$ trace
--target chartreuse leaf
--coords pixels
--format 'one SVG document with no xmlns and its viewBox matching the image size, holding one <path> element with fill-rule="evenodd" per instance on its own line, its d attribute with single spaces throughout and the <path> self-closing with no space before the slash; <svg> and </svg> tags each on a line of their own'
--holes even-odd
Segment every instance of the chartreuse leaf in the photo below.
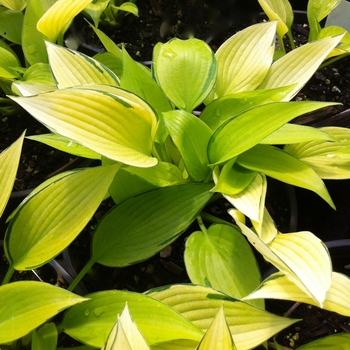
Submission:
<svg viewBox="0 0 350 350">
<path fill-rule="evenodd" d="M 213 101 L 205 107 L 205 109 L 201 112 L 200 119 L 203 121 L 214 131 L 227 120 L 237 116 L 248 109 L 272 102 L 282 101 L 286 95 L 294 87 L 292 86 L 286 87 L 263 90 L 246 91 L 232 94 L 221 97 Z"/>
<path fill-rule="evenodd" d="M 178 108 L 190 112 L 204 100 L 210 92 L 215 83 L 217 70 L 215 57 L 210 47 L 204 42 L 198 39 L 192 38 L 185 40 L 174 38 L 161 46 L 158 53 L 154 58 L 156 63 L 154 72 L 159 85 L 167 96 Z"/>
<path fill-rule="evenodd" d="M 52 42 L 56 42 L 59 37 L 62 36 L 73 18 L 81 12 L 86 6 L 92 2 L 92 0 L 60 0 L 53 4 L 45 13 L 40 19 L 37 24 L 37 29 L 44 35 L 46 39 Z"/>
<path fill-rule="evenodd" d="M 163 113 L 165 123 L 170 135 L 183 158 L 187 171 L 194 180 L 199 181 L 203 181 L 209 172 L 207 152 L 208 145 L 212 132 L 206 124 L 192 114 L 181 110 L 175 110 Z"/>
<path fill-rule="evenodd" d="M 1 78 L 12 79 L 18 77 L 19 77 L 19 73 L 14 69 L 21 66 L 21 65 L 16 55 L 13 53 L 2 47 L 0 47 L 0 76 Z"/>
<path fill-rule="evenodd" d="M 323 19 L 339 4 L 340 0 L 309 0 L 308 3 L 307 11 L 315 16 L 318 22 L 319 22 Z"/>
<path fill-rule="evenodd" d="M 118 320 L 113 327 L 104 346 L 101 350 L 116 350 L 120 349 L 127 350 L 150 350 L 150 348 L 142 335 L 133 319 L 132 320 L 129 310 L 127 302 L 121 314 L 118 318 Z"/>
<path fill-rule="evenodd" d="M 88 345 L 101 348 L 105 343 L 109 333 L 115 323 L 117 315 L 121 313 L 126 303 L 135 322 L 149 345 L 179 339 L 186 339 L 195 341 L 199 341 L 204 333 L 184 317 L 167 305 L 146 295 L 132 292 L 115 290 L 94 293 L 86 296 L 89 300 L 85 303 L 69 309 L 65 314 L 62 322 L 58 327 L 59 331 L 63 331 L 72 337 Z"/>
<path fill-rule="evenodd" d="M 156 345 L 152 346 L 152 350 L 194 350 L 198 344 L 198 341 L 189 340 L 185 339 L 177 339 L 172 341 L 159 343 Z"/>
<path fill-rule="evenodd" d="M 255 171 L 261 172 L 268 176 L 275 178 L 286 183 L 313 191 L 326 201 L 332 208 L 335 208 L 334 204 L 323 181 L 312 168 L 279 148 L 267 145 L 256 145 L 256 146 L 238 156 L 236 162 L 242 166 Z"/>
<path fill-rule="evenodd" d="M 143 167 L 155 166 L 157 159 L 150 156 L 157 127 L 157 120 L 154 112 L 147 103 L 135 95 L 119 88 L 105 85 L 88 85 L 88 87 L 78 87 L 59 90 L 31 97 L 10 97 L 14 100 L 41 122 L 56 133 L 72 140 L 110 159 L 132 165 Z"/>
<path fill-rule="evenodd" d="M 149 258 L 176 239 L 193 221 L 212 195 L 209 191 L 213 184 L 187 184 L 183 185 L 160 188 L 154 190 L 129 199 L 111 209 L 99 223 L 93 237 L 91 263 L 97 262 L 107 266 L 126 266 Z"/>
<path fill-rule="evenodd" d="M 0 4 L 9 9 L 14 10 L 20 11 L 24 10 L 27 5 L 28 0 L 1 0 L 0 3 Z"/>
<path fill-rule="evenodd" d="M 0 7 L 0 35 L 9 41 L 17 44 L 21 46 L 21 36 L 22 32 L 23 20 L 24 16 L 22 10 L 13 10 L 7 9 L 3 7 Z"/>
<path fill-rule="evenodd" d="M 162 90 L 147 72 L 141 67 L 139 63 L 135 62 L 126 51 L 127 50 L 123 49 L 123 67 L 121 83 L 120 87 L 136 94 L 147 102 L 159 113 L 171 110 L 172 108 L 171 104 Z"/>
<path fill-rule="evenodd" d="M 61 151 L 81 157 L 93 159 L 101 159 L 101 156 L 97 153 L 73 141 L 68 138 L 55 134 L 51 133 L 52 134 L 45 134 L 29 136 L 26 138 L 28 139 L 40 142 L 55 148 Z"/>
<path fill-rule="evenodd" d="M 337 139 L 331 135 L 320 129 L 302 125 L 294 124 L 287 123 L 263 139 L 260 143 L 265 144 L 291 144 L 316 140 L 323 140 L 334 141 Z"/>
<path fill-rule="evenodd" d="M 32 345 L 31 350 L 56 350 L 58 335 L 57 329 L 54 323 L 52 321 L 51 323 L 47 323 L 32 332 Z"/>
<path fill-rule="evenodd" d="M 47 49 L 50 65 L 56 84 L 59 89 L 86 84 L 103 84 L 115 86 L 119 85 L 119 78 L 108 68 L 92 58 L 86 55 L 70 49 L 61 46 L 46 42 Z"/>
<path fill-rule="evenodd" d="M 206 232 L 198 231 L 194 232 L 187 240 L 184 258 L 185 259 L 186 269 L 192 283 L 202 285 L 208 285 L 233 297 L 239 299 L 247 295 L 256 288 L 260 283 L 260 275 L 256 260 L 250 246 L 240 232 L 228 225 L 216 224 L 209 227 Z M 254 303 L 255 306 L 263 308 L 264 306 L 263 301 Z M 249 278 L 246 278 L 246 271 L 249 271 Z"/>
<path fill-rule="evenodd" d="M 225 318 L 225 314 L 222 306 L 219 310 L 212 323 L 206 332 L 196 350 L 236 350 L 233 341 L 227 322 Z"/>
<path fill-rule="evenodd" d="M 130 2 L 125 2 L 120 5 L 121 6 L 116 6 L 117 9 L 127 12 L 131 13 L 136 16 L 138 16 L 138 9 L 136 5 L 134 3 Z"/>
<path fill-rule="evenodd" d="M 197 327 L 204 332 L 209 328 L 219 309 L 223 306 L 227 323 L 230 329 L 235 346 L 239 349 L 251 349 L 260 344 L 283 329 L 297 321 L 292 319 L 276 316 L 265 311 L 234 299 L 212 288 L 200 286 L 188 285 L 174 285 L 167 287 L 163 287 L 149 291 L 148 295 L 168 305 L 181 314 Z"/>
<path fill-rule="evenodd" d="M 210 100 L 236 92 L 253 90 L 259 86 L 267 73 L 272 62 L 274 50 L 274 43 L 276 27 L 277 22 L 267 22 L 253 25 L 237 33 L 220 46 L 215 55 L 217 60 L 218 70 L 217 80 L 214 90 L 214 95 L 211 95 Z"/>
<path fill-rule="evenodd" d="M 327 249 L 321 240 L 320 240 L 310 232 L 298 232 L 286 234 L 279 234 L 268 244 L 264 243 L 259 236 L 245 225 L 235 210 L 228 211 L 233 217 L 243 233 L 249 241 L 263 256 L 265 260 L 273 264 L 282 272 L 286 275 L 288 279 L 294 283 L 316 302 L 318 306 L 322 306 L 331 283 L 331 273 L 332 269 L 331 262 Z"/>
<path fill-rule="evenodd" d="M 293 98 L 300 89 L 304 86 L 327 56 L 336 46 L 340 42 L 342 35 L 334 37 L 330 37 L 314 42 L 303 45 L 291 51 L 284 56 L 273 63 L 264 79 L 258 89 L 267 89 L 296 84 L 294 88 L 284 99 L 284 101 L 288 101 Z"/>
<path fill-rule="evenodd" d="M 22 337 L 61 311 L 73 305 L 83 302 L 87 299 L 74 294 L 65 290 L 43 282 L 27 281 L 20 281 L 4 285 L 0 287 L 0 297 L 1 301 L 0 308 L 0 344 L 7 343 Z"/>
<path fill-rule="evenodd" d="M 0 186 L 1 190 L 0 201 L 0 218 L 3 213 L 11 194 L 12 190 L 16 177 L 17 170 L 19 163 L 22 148 L 25 132 L 11 145 L 0 154 Z"/>
<path fill-rule="evenodd" d="M 326 349 L 345 350 L 349 350 L 350 348 L 350 334 L 346 333 L 342 333 L 340 334 L 335 334 L 324 337 L 311 342 L 307 344 L 297 348 L 297 350 L 318 350 L 323 348 Z"/>
<path fill-rule="evenodd" d="M 253 108 L 244 112 L 235 118 L 229 120 L 218 128 L 214 133 L 209 143 L 209 151 L 208 149 L 209 160 L 211 164 L 220 164 L 246 151 L 261 141 L 270 134 L 285 124 L 292 119 L 302 114 L 331 105 L 329 103 L 313 102 L 275 102 Z"/>
<path fill-rule="evenodd" d="M 243 299 L 249 300 L 257 298 L 278 299 L 290 300 L 309 304 L 319 306 L 316 302 L 300 289 L 297 285 L 292 282 L 282 273 L 278 272 L 265 279 L 258 289 Z M 350 316 L 350 299 L 349 295 L 350 279 L 346 276 L 332 271 L 331 281 L 331 285 L 326 294 L 325 300 L 323 305 L 323 309 L 338 313 L 345 316 Z"/>
<path fill-rule="evenodd" d="M 12 267 L 18 270 L 27 270 L 42 265 L 61 252 L 80 232 L 88 222 L 103 199 L 120 164 L 108 166 L 98 167 L 79 170 L 52 183 L 26 201 L 11 221 L 5 236 L 4 244 L 6 255 Z"/>
<path fill-rule="evenodd" d="M 93 21 L 95 26 L 97 27 L 99 23 L 100 19 L 101 16 L 106 8 L 110 2 L 110 0 L 96 0 L 98 1 L 94 1 L 86 6 L 84 10 L 84 13 L 88 14 L 91 18 Z"/>
</svg>

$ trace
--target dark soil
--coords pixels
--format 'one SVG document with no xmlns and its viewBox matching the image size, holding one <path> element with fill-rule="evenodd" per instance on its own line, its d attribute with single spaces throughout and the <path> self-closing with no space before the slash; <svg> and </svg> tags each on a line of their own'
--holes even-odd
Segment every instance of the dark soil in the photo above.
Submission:
<svg viewBox="0 0 350 350">
<path fill-rule="evenodd" d="M 138 2 L 140 17 L 126 16 L 120 28 L 101 27 L 116 43 L 124 45 L 133 58 L 143 62 L 151 60 L 153 47 L 158 42 L 165 42 L 174 36 L 185 38 L 192 34 L 196 37 L 207 41 L 215 51 L 225 40 L 239 30 L 259 20 L 259 9 L 253 1 L 244 2 L 220 1 L 206 1 L 203 7 L 203 0 L 152 0 Z M 350 193 L 350 181 L 327 181 L 338 211 L 334 211 L 315 195 L 299 189 L 280 188 L 273 186 L 269 190 L 269 209 L 275 219 L 279 221 L 280 230 L 285 233 L 291 224 L 297 230 L 310 230 L 325 241 L 350 238 L 350 205 L 348 200 Z M 168 248 L 145 262 L 124 269 L 109 268 L 97 265 L 84 280 L 84 288 L 89 292 L 106 289 L 125 289 L 140 292 L 162 285 L 189 282 L 184 266 L 183 257 L 186 234 Z M 335 125 L 350 127 L 350 57 L 347 57 L 317 72 L 296 98 L 300 100 L 335 101 L 343 104 L 327 110 L 299 118 L 297 122 L 316 126 Z M 79 164 L 82 160 L 33 141 L 25 140 L 14 191 L 23 191 L 35 187 L 53 174 Z M 350 319 L 312 307 L 301 305 L 290 316 L 304 320 L 281 333 L 277 338 L 279 343 L 289 348 L 294 348 L 318 338 L 330 334 L 350 331 Z M 23 131 L 27 129 L 27 135 L 41 134 L 49 131 L 30 116 L 20 110 L 15 115 L 3 116 L 0 121 L 0 152 L 10 145 Z M 101 206 L 91 222 L 81 235 L 70 246 L 69 251 L 75 270 L 79 271 L 88 259 L 91 236 L 94 226 L 112 204 L 107 200 Z M 102 49 L 95 36 L 85 23 L 83 18 L 77 17 L 75 28 L 80 28 L 85 42 L 80 48 L 84 52 L 94 54 L 89 45 Z M 269 310 L 282 315 L 291 307 L 292 303 L 268 301 L 267 306 Z M 44 280 L 54 283 L 61 279 L 49 266 L 36 271 Z M 207 209 L 213 214 L 225 216 L 227 209 L 227 204 L 221 200 Z M 304 44 L 308 29 L 303 24 L 294 26 L 297 43 Z M 15 273 L 14 279 L 33 279 L 37 278 L 31 271 L 24 274 Z M 0 276 L 7 266 L 4 258 L 0 264 Z M 336 268 L 346 273 L 343 263 L 337 261 Z M 0 241 L 4 236 L 4 224 L 0 221 Z M 295 195 L 298 202 L 298 208 L 294 207 L 290 198 Z M 296 9 L 303 10 L 303 5 L 295 2 Z M 4 216 L 10 213 L 11 207 Z M 266 263 L 263 268 L 268 269 Z"/>
</svg>

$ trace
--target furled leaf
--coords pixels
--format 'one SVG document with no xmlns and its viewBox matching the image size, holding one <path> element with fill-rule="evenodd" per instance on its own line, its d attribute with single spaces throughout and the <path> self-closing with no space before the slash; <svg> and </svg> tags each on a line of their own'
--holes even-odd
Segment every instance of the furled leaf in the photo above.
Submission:
<svg viewBox="0 0 350 350">
<path fill-rule="evenodd" d="M 102 347 L 105 343 L 109 333 L 115 323 L 117 315 L 120 314 L 127 303 L 131 314 L 139 329 L 145 338 L 148 344 L 152 345 L 161 342 L 169 341 L 177 339 L 185 339 L 199 341 L 203 334 L 200 330 L 185 318 L 170 307 L 146 295 L 125 291 L 114 290 L 94 293 L 86 296 L 89 300 L 85 303 L 71 308 L 65 313 L 64 318 L 58 329 L 64 332 L 74 338 L 88 345 L 98 347 Z"/>
<path fill-rule="evenodd" d="M 313 169 L 304 163 L 280 149 L 279 148 L 267 145 L 258 145 L 243 153 L 237 159 L 237 163 L 246 168 L 263 173 L 268 176 L 275 178 L 286 183 L 313 191 L 326 201 L 332 208 L 335 208 L 334 204 L 323 181 L 316 173 Z"/>
<path fill-rule="evenodd" d="M 270 134 L 294 118 L 302 114 L 331 105 L 329 103 L 313 102 L 305 101 L 307 102 L 277 102 L 264 105 L 253 108 L 244 112 L 237 117 L 229 120 L 217 129 L 210 140 L 208 153 L 209 155 L 209 160 L 211 164 L 220 164 L 240 154 L 259 143 Z"/>
<path fill-rule="evenodd" d="M 193 221 L 212 195 L 209 191 L 213 184 L 188 184 L 184 185 L 160 188 L 129 199 L 111 209 L 100 222 L 94 234 L 92 246 L 92 261 L 108 266 L 126 266 L 149 258 L 176 239 Z"/>
<path fill-rule="evenodd" d="M 86 84 L 103 84 L 115 86 L 119 85 L 119 79 L 111 70 L 92 58 L 86 55 L 61 46 L 46 42 L 47 50 L 49 59 L 50 67 L 58 88 L 61 89 Z"/>
<path fill-rule="evenodd" d="M 290 300 L 313 305 L 319 306 L 316 302 L 300 289 L 297 285 L 292 282 L 280 272 L 272 275 L 262 282 L 259 288 L 244 299 L 250 300 L 256 298 L 279 299 Z M 348 317 L 350 316 L 350 299 L 348 291 L 350 286 L 350 278 L 337 272 L 332 272 L 331 285 L 326 294 L 325 300 L 323 305 L 323 309 L 338 313 Z"/>
<path fill-rule="evenodd" d="M 297 350 L 318 350 L 323 348 L 325 349 L 344 350 L 349 350 L 350 348 L 350 334 L 346 333 L 342 333 L 340 334 L 335 334 L 324 337 L 297 348 Z"/>
<path fill-rule="evenodd" d="M 68 138 L 55 134 L 51 133 L 52 134 L 46 134 L 36 135 L 25 137 L 28 139 L 40 142 L 48 145 L 57 149 L 61 151 L 81 157 L 93 159 L 101 159 L 101 156 L 97 153 L 73 141 Z"/>
<path fill-rule="evenodd" d="M 284 101 L 288 101 L 294 97 L 312 76 L 323 61 L 341 40 L 342 36 L 336 36 L 327 38 L 314 42 L 303 45 L 291 51 L 287 54 L 273 63 L 266 76 L 260 85 L 259 89 L 273 88 L 296 84 L 294 88 L 284 99 Z"/>
<path fill-rule="evenodd" d="M 227 120 L 237 116 L 248 109 L 269 103 L 274 102 L 282 101 L 293 87 L 293 86 L 279 88 L 262 90 L 246 91 L 227 95 L 216 99 L 206 106 L 204 110 L 201 112 L 200 119 L 203 121 L 214 131 Z"/>
<path fill-rule="evenodd" d="M 0 344 L 7 343 L 22 337 L 61 311 L 71 306 L 85 301 L 86 299 L 65 290 L 43 282 L 27 281 L 20 281 L 7 284 L 0 287 L 0 297 L 1 301 L 0 308 Z"/>
<path fill-rule="evenodd" d="M 128 1 L 123 3 L 119 6 L 117 6 L 118 9 L 126 12 L 131 13 L 136 16 L 138 16 L 138 9 L 136 5 L 130 1 Z"/>
<path fill-rule="evenodd" d="M 64 33 L 72 19 L 82 11 L 86 6 L 92 2 L 92 0 L 60 0 L 51 6 L 40 19 L 37 24 L 37 28 L 46 38 L 48 41 L 55 42 L 59 36 L 63 36 Z"/>
<path fill-rule="evenodd" d="M 12 145 L 3 151 L 0 155 L 0 186 L 1 190 L 0 201 L 0 218 L 3 213 L 7 203 L 10 197 L 15 180 L 21 154 L 23 141 L 25 133 L 23 133 Z"/>
<path fill-rule="evenodd" d="M 114 176 L 119 166 L 117 165 L 98 167 L 79 170 L 64 177 L 51 184 L 27 200 L 11 221 L 5 236 L 4 244 L 6 255 L 12 266 L 18 270 L 27 270 L 42 265 L 60 253 L 80 232 L 84 228 L 103 199 Z"/>
<path fill-rule="evenodd" d="M 207 150 L 208 144 L 212 133 L 208 126 L 195 116 L 192 114 L 185 111 L 177 110 L 163 113 L 165 123 L 170 135 L 183 158 L 187 171 L 194 180 L 199 181 L 203 181 L 206 177 L 209 171 L 208 163 Z"/>
<path fill-rule="evenodd" d="M 234 345 L 232 337 L 226 320 L 224 310 L 222 306 L 219 310 L 212 323 L 203 337 L 200 343 L 196 349 L 199 350 L 235 350 L 236 348 Z"/>
<path fill-rule="evenodd" d="M 31 350 L 56 350 L 58 335 L 57 329 L 54 323 L 52 321 L 51 323 L 47 323 L 38 329 L 34 330 L 32 333 L 32 345 Z"/>
<path fill-rule="evenodd" d="M 259 236 L 245 225 L 236 214 L 234 210 L 228 211 L 235 219 L 242 232 L 253 246 L 261 253 L 265 260 L 273 264 L 282 272 L 286 275 L 288 279 L 294 283 L 301 289 L 320 306 L 323 305 L 327 292 L 331 284 L 331 276 L 332 266 L 328 251 L 323 242 L 310 232 L 298 232 L 286 234 L 278 234 L 270 243 L 266 244 L 261 240 Z"/>
<path fill-rule="evenodd" d="M 227 323 L 230 329 L 233 340 L 237 349 L 252 349 L 280 331 L 298 320 L 276 316 L 265 311 L 234 299 L 212 288 L 200 286 L 188 285 L 171 285 L 173 286 L 163 287 L 149 291 L 148 295 L 170 306 L 190 321 L 197 327 L 204 332 L 209 328 L 219 309 L 223 306 Z"/>
<path fill-rule="evenodd" d="M 37 119 L 56 133 L 72 140 L 108 158 L 128 164 L 143 167 L 154 166 L 158 160 L 150 155 L 152 148 L 157 126 L 157 120 L 153 111 L 145 102 L 135 95 L 115 87 L 103 85 L 89 85 L 85 88 L 83 87 L 70 88 L 30 97 L 11 97 Z"/>
<path fill-rule="evenodd" d="M 127 302 L 121 314 L 118 318 L 118 320 L 113 327 L 104 346 L 101 350 L 116 350 L 120 349 L 127 350 L 150 350 L 150 348 L 147 344 L 144 338 L 138 328 L 136 324 L 131 317 L 128 307 Z"/>
<path fill-rule="evenodd" d="M 22 39 L 22 32 L 23 20 L 24 16 L 21 10 L 11 10 L 1 7 L 0 8 L 0 35 L 9 41 L 19 45 L 21 45 Z"/>
<path fill-rule="evenodd" d="M 93 21 L 95 26 L 98 27 L 98 26 L 101 16 L 106 8 L 109 4 L 111 0 L 98 0 L 92 2 L 85 7 L 84 12 L 85 13 L 89 15 Z"/>
<path fill-rule="evenodd" d="M 209 227 L 206 232 L 198 231 L 192 233 L 186 242 L 185 257 L 186 270 L 192 283 L 206 286 L 210 286 L 227 294 L 235 298 L 240 299 L 248 294 L 256 288 L 260 283 L 260 274 L 255 257 L 248 243 L 241 233 L 227 225 L 217 224 Z M 253 305 L 263 308 L 263 303 L 259 301 Z M 246 278 L 246 271 L 249 271 L 249 278 Z"/>
<path fill-rule="evenodd" d="M 175 38 L 161 46 L 158 53 L 154 58 L 155 64 L 155 75 L 158 82 L 164 92 L 167 96 L 178 108 L 190 112 L 204 100 L 214 86 L 217 70 L 215 57 L 210 47 L 204 42 L 198 39 L 193 38 L 186 40 Z"/>
<path fill-rule="evenodd" d="M 272 62 L 274 49 L 274 41 L 277 22 L 266 22 L 251 26 L 237 33 L 220 46 L 215 55 L 217 60 L 218 70 L 216 85 L 214 89 L 214 96 L 215 98 L 242 91 L 248 91 L 253 90 L 261 84 L 267 73 Z"/>
</svg>

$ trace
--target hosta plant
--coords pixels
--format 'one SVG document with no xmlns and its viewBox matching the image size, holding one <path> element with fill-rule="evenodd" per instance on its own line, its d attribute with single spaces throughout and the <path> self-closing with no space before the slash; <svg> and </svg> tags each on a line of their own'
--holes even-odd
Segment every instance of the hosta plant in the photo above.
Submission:
<svg viewBox="0 0 350 350">
<path fill-rule="evenodd" d="M 86 345 L 80 349 L 98 348 L 113 349 L 123 343 L 127 349 L 252 349 L 297 320 L 277 316 L 264 311 L 264 298 L 276 298 L 301 301 L 349 316 L 349 278 L 332 271 L 331 259 L 324 243 L 310 232 L 280 233 L 266 208 L 265 201 L 268 177 L 313 191 L 335 208 L 322 178 L 349 178 L 349 130 L 340 128 L 317 129 L 290 123 L 296 116 L 333 105 L 333 103 L 291 100 L 341 40 L 342 36 L 329 37 L 301 46 L 273 63 L 277 21 L 253 25 L 232 36 L 214 54 L 206 42 L 193 38 L 186 40 L 175 39 L 154 48 L 152 71 L 137 63 L 99 30 L 94 28 L 108 52 L 95 59 L 46 41 L 50 69 L 55 86 L 38 84 L 15 84 L 14 88 L 21 96 L 10 97 L 47 127 L 51 133 L 30 138 L 75 155 L 101 161 L 99 166 L 74 170 L 55 176 L 35 189 L 11 216 L 4 242 L 5 254 L 10 266 L 0 289 L 1 300 L 5 300 L 0 313 L 0 342 L 20 347 L 20 343 L 32 342 L 32 349 L 39 349 L 45 341 L 50 341 L 50 348 L 55 349 L 58 334 L 65 333 Z M 141 294 L 118 290 L 95 292 L 81 298 L 68 291 L 56 297 L 46 286 L 32 282 L 9 282 L 14 271 L 30 270 L 46 264 L 69 245 L 88 223 L 101 202 L 109 195 L 115 204 L 100 220 L 93 234 L 90 259 L 67 289 L 71 292 L 95 263 L 117 268 L 132 265 L 149 258 L 173 242 L 196 221 L 198 230 L 189 233 L 184 256 L 187 272 L 192 284 L 167 286 Z M 252 246 L 269 262 L 280 270 L 262 282 Z M 208 214 L 207 207 L 219 198 L 231 204 L 229 221 Z M 57 323 L 44 323 L 64 308 L 69 308 Z M 24 308 L 18 301 L 24 294 L 34 301 Z M 45 310 L 40 318 L 36 315 L 39 307 Z"/>
</svg>

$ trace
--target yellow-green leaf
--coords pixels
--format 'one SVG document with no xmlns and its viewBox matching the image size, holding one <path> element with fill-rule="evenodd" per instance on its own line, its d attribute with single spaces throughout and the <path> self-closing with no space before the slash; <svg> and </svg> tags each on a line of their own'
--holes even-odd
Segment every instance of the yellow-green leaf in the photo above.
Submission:
<svg viewBox="0 0 350 350">
<path fill-rule="evenodd" d="M 12 10 L 16 10 L 20 11 L 24 10 L 27 5 L 28 0 L 1 0 L 0 3 L 2 5 Z"/>
</svg>

